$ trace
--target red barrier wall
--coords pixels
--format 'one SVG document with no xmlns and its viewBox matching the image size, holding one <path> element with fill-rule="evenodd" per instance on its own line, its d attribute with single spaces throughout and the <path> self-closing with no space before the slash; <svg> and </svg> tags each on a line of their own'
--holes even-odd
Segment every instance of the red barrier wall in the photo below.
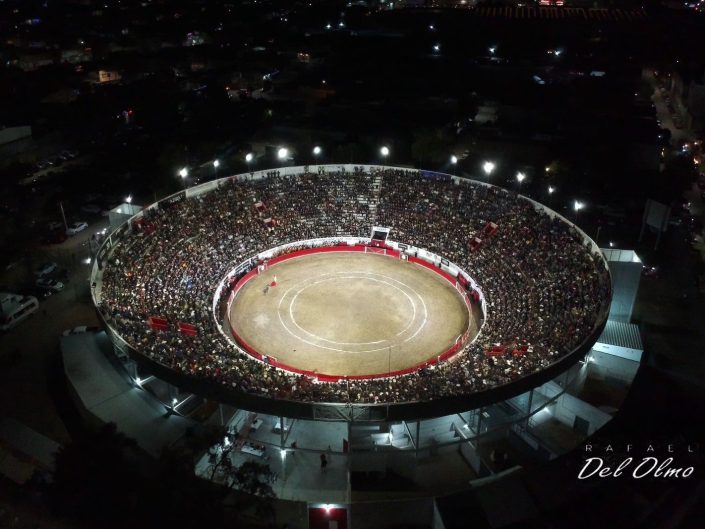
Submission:
<svg viewBox="0 0 705 529">
<path fill-rule="evenodd" d="M 465 334 L 463 339 L 444 352 L 430 359 L 423 363 L 400 370 L 370 375 L 356 375 L 350 376 L 318 373 L 310 370 L 303 370 L 278 361 L 272 357 L 268 357 L 267 362 L 271 365 L 290 372 L 309 376 L 323 382 L 337 382 L 341 380 L 359 380 L 383 378 L 408 374 L 450 358 L 461 349 L 467 338 Z M 234 298 L 247 282 L 257 275 L 257 267 L 255 267 L 238 281 L 228 299 L 228 321 L 232 335 L 240 347 L 257 360 L 263 361 L 265 356 L 249 344 L 237 333 L 230 320 L 230 307 Z M 268 266 L 270 267 L 290 259 L 312 254 L 330 252 L 365 252 L 365 245 L 348 246 L 342 245 L 340 246 L 327 246 L 305 249 L 278 256 L 268 260 Z M 409 257 L 410 262 L 423 266 L 436 273 L 448 281 L 455 287 L 456 278 L 431 263 L 415 257 Z M 386 256 L 398 258 L 399 252 L 392 249 L 387 249 Z M 463 296 L 466 305 L 470 311 L 468 296 Z"/>
</svg>

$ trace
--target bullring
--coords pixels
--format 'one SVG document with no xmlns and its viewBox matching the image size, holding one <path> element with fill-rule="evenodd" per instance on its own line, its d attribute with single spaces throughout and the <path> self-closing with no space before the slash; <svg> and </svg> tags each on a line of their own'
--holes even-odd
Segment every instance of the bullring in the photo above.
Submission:
<svg viewBox="0 0 705 529">
<path fill-rule="evenodd" d="M 534 201 L 498 187 L 445 174 L 379 166 L 322 166 L 314 168 L 295 167 L 229 177 L 193 188 L 152 205 L 111 238 L 99 254 L 101 289 L 94 298 L 100 313 L 112 331 L 137 357 L 172 382 L 234 402 L 247 402 L 264 411 L 272 411 L 279 404 L 287 405 L 294 415 L 309 415 L 304 409 L 307 404 L 390 405 L 409 413 L 413 404 L 427 416 L 429 403 L 457 410 L 511 396 L 556 376 L 585 355 L 604 325 L 611 295 L 609 275 L 603 258 L 592 241 L 565 219 Z M 408 373 L 358 380 L 337 372 L 335 377 L 317 377 L 315 362 L 303 373 L 278 367 L 269 357 L 254 357 L 227 331 L 228 300 L 239 280 L 266 261 L 295 249 L 340 245 L 370 247 L 370 229 L 376 225 L 391 229 L 384 250 L 421 261 L 456 279 L 457 292 L 469 299 L 480 333 L 464 342 L 453 354 Z"/>
</svg>

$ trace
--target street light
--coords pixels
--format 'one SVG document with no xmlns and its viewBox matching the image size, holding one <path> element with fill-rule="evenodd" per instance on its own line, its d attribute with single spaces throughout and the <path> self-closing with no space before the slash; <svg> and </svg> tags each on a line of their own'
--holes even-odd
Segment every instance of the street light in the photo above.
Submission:
<svg viewBox="0 0 705 529">
<path fill-rule="evenodd" d="M 490 49 L 489 50 L 490 54 L 494 55 L 496 51 L 496 46 L 492 46 L 488 48 Z"/>
<path fill-rule="evenodd" d="M 456 165 L 458 161 L 458 159 L 456 155 L 451 155 L 450 160 L 451 164 Z"/>
<path fill-rule="evenodd" d="M 313 155 L 317 157 L 317 156 L 321 154 L 322 150 L 320 146 L 315 146 L 313 149 Z"/>
<path fill-rule="evenodd" d="M 128 195 L 125 199 L 126 203 L 131 204 L 132 200 L 132 196 L 130 195 Z"/>
<path fill-rule="evenodd" d="M 287 148 L 282 147 L 278 150 L 277 155 L 278 159 L 281 160 L 285 160 L 288 158 L 289 152 Z"/>
<path fill-rule="evenodd" d="M 573 206 L 574 210 L 576 213 L 585 207 L 584 203 L 581 202 L 577 200 L 575 200 Z"/>
<path fill-rule="evenodd" d="M 186 179 L 189 173 L 187 168 L 185 167 L 183 167 L 178 173 L 181 178 L 182 178 L 184 190 L 186 187 Z"/>
<path fill-rule="evenodd" d="M 380 150 L 380 152 L 381 156 L 386 158 L 390 153 L 390 149 L 386 146 L 382 146 Z"/>
<path fill-rule="evenodd" d="M 517 180 L 521 186 L 521 184 L 526 178 L 526 175 L 522 172 L 518 172 L 516 176 Z"/>
<path fill-rule="evenodd" d="M 490 161 L 485 161 L 482 167 L 484 172 L 489 176 L 494 170 L 496 166 L 494 162 Z"/>
<path fill-rule="evenodd" d="M 218 159 L 216 159 L 213 161 L 213 165 L 216 170 L 219 167 L 220 163 Z"/>
<path fill-rule="evenodd" d="M 549 195 L 553 194 L 556 190 L 556 188 L 550 185 L 548 187 L 548 193 Z"/>
<path fill-rule="evenodd" d="M 252 153 L 247 153 L 245 157 L 245 161 L 249 164 L 253 159 L 254 157 Z"/>
<path fill-rule="evenodd" d="M 433 50 L 436 52 L 439 52 L 440 50 L 440 44 L 436 44 L 433 46 Z"/>
</svg>

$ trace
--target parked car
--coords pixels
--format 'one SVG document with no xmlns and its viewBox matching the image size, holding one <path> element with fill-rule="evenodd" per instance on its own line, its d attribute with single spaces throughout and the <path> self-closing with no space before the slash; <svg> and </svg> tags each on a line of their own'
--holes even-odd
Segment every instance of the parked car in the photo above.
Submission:
<svg viewBox="0 0 705 529">
<path fill-rule="evenodd" d="M 72 236 L 77 234 L 84 230 L 88 227 L 88 223 L 81 221 L 75 222 L 69 225 L 66 231 L 66 235 Z"/>
<path fill-rule="evenodd" d="M 41 265 L 35 269 L 35 275 L 40 276 L 38 277 L 43 277 L 47 276 L 59 268 L 56 262 L 48 262 Z"/>
<path fill-rule="evenodd" d="M 659 278 L 659 272 L 657 267 L 653 266 L 643 265 L 642 268 L 642 277 L 646 278 L 657 279 Z"/>
<path fill-rule="evenodd" d="M 54 292 L 61 292 L 64 288 L 64 284 L 54 279 L 43 278 L 39 278 L 36 282 L 36 286 L 42 289 L 48 290 Z"/>
<path fill-rule="evenodd" d="M 3 304 L 4 309 L 0 317 L 0 331 L 6 331 L 12 328 L 32 315 L 38 309 L 39 305 L 37 298 L 30 296 L 23 297 L 15 296 L 11 300 Z"/>
</svg>

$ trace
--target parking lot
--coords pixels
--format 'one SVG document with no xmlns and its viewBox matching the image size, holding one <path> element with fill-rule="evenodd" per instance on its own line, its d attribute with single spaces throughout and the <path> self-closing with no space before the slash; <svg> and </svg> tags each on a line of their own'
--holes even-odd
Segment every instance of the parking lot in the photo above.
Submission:
<svg viewBox="0 0 705 529">
<path fill-rule="evenodd" d="M 52 261 L 65 268 L 68 274 L 64 290 L 39 301 L 39 309 L 29 318 L 0 337 L 0 414 L 15 418 L 60 443 L 68 441 L 68 434 L 50 391 L 60 369 L 58 343 L 63 330 L 82 325 L 98 325 L 97 319 L 90 302 L 89 265 L 84 261 L 90 255 L 93 235 L 107 226 L 107 219 L 102 218 L 90 224 L 86 230 L 68 239 L 63 244 L 38 247 L 35 252 L 0 273 L 0 283 L 2 291 L 23 293 L 35 280 L 34 270 L 42 263 Z"/>
<path fill-rule="evenodd" d="M 690 139 L 688 130 L 682 126 L 677 126 L 673 117 L 676 111 L 671 111 L 667 102 L 668 92 L 666 84 L 662 79 L 656 77 L 653 70 L 649 70 L 648 74 L 654 89 L 652 100 L 656 108 L 656 113 L 661 127 L 669 129 L 671 133 L 671 143 L 675 145 L 678 141 Z"/>
</svg>

